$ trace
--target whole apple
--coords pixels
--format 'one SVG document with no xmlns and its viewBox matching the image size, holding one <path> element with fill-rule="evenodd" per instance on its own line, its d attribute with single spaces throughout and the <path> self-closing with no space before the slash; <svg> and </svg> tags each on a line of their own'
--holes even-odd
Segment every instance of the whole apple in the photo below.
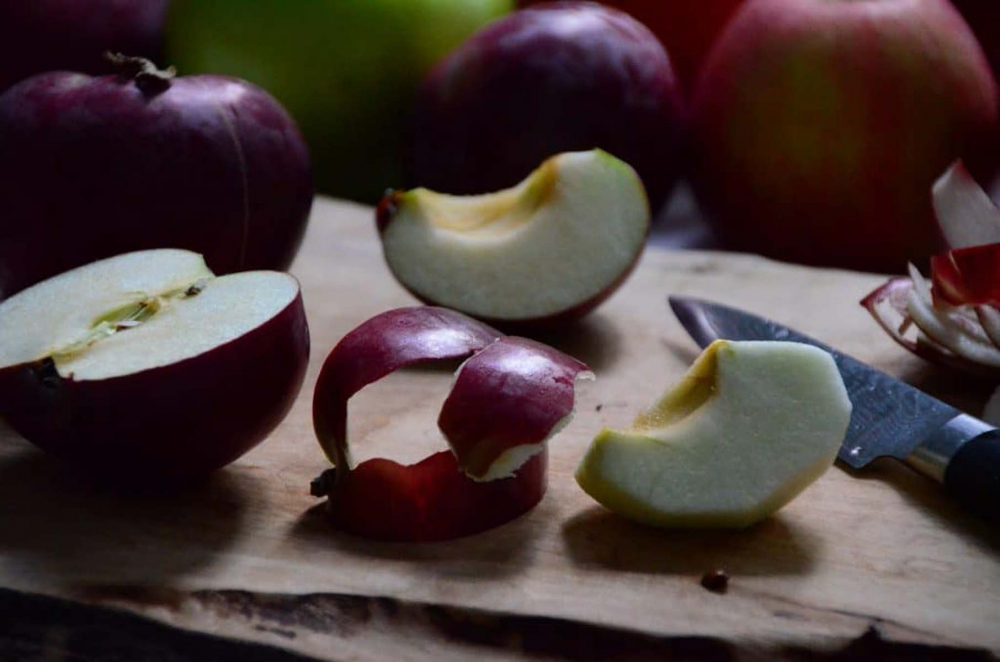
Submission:
<svg viewBox="0 0 1000 662">
<path fill-rule="evenodd" d="M 79 265 L 128 251 L 168 247 L 189 249 L 204 254 L 210 268 L 221 274 L 250 269 L 286 269 L 294 258 L 304 233 L 313 194 L 307 149 L 292 119 L 271 96 L 244 81 L 216 76 L 174 78 L 140 59 L 120 58 L 121 75 L 97 77 L 65 72 L 44 73 L 16 84 L 0 96 L 0 284 L 0 300 L 36 282 Z"/>
<path fill-rule="evenodd" d="M 652 30 L 665 46 L 675 71 L 685 90 L 693 89 L 697 74 L 709 51 L 728 21 L 745 0 L 641 0 L 599 0 L 604 4 L 617 8 L 630 14 Z M 520 0 L 520 6 L 534 6 L 551 0 Z"/>
<path fill-rule="evenodd" d="M 168 0 L 23 0 L 0 3 L 0 91 L 33 74 L 56 70 L 68 70 L 96 74 L 109 71 L 101 56 L 107 51 L 124 52 L 157 60 L 161 54 Z"/>
<path fill-rule="evenodd" d="M 415 114 L 412 151 L 411 183 L 451 194 L 478 194 L 511 187 L 527 176 L 542 161 L 556 153 L 600 148 L 631 165 L 641 176 L 654 210 L 666 199 L 678 169 L 678 127 L 682 106 L 676 79 L 662 45 L 646 27 L 625 13 L 593 3 L 563 2 L 522 10 L 483 29 L 434 69 L 422 87 Z"/>
<path fill-rule="evenodd" d="M 936 249 L 939 239 L 932 213 L 930 191 L 932 183 L 959 155 L 981 164 L 990 162 L 998 110 L 997 87 L 979 44 L 958 12 L 945 0 L 753 0 L 730 23 L 702 70 L 692 108 L 694 153 L 692 179 L 698 197 L 724 244 L 790 261 L 897 273 L 908 261 L 924 259 Z"/>
<path fill-rule="evenodd" d="M 377 202 L 388 187 L 401 185 L 404 138 L 418 84 L 430 68 L 482 25 L 512 10 L 514 0 L 255 0 L 251 4 L 243 0 L 173 0 L 170 11 L 167 48 L 170 60 L 184 73 L 217 73 L 238 76 L 266 89 L 285 105 L 302 129 L 313 155 L 317 185 L 325 193 L 371 203 Z"/>
</svg>

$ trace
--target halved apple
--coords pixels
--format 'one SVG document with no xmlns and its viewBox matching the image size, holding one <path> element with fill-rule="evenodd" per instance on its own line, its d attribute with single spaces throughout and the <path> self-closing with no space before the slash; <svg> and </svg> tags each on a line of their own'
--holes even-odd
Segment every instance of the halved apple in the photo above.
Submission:
<svg viewBox="0 0 1000 662">
<path fill-rule="evenodd" d="M 0 303 L 0 412 L 18 432 L 41 448 L 125 479 L 155 480 L 203 474 L 230 462 L 261 441 L 285 416 L 301 387 L 309 354 L 308 329 L 298 283 L 291 275 L 275 272 L 246 272 L 216 278 L 197 253 L 166 249 L 129 253 L 80 267 L 35 285 Z"/>
<path fill-rule="evenodd" d="M 376 213 L 386 261 L 398 281 L 422 301 L 442 305 L 491 322 L 534 324 L 583 315 L 593 309 L 623 283 L 640 256 L 649 229 L 650 209 L 642 183 L 631 166 L 600 150 L 561 154 L 548 160 L 516 187 L 492 194 L 458 197 L 420 189 L 388 194 Z"/>
<path fill-rule="evenodd" d="M 690 527 L 745 527 L 765 518 L 790 501 L 831 466 L 847 430 L 852 409 L 843 381 L 831 356 L 818 348 L 797 343 L 717 341 L 707 348 L 677 387 L 667 393 L 655 406 L 638 417 L 629 431 L 604 430 L 594 439 L 575 475 L 580 486 L 598 502 L 632 520 L 659 526 Z"/>
</svg>

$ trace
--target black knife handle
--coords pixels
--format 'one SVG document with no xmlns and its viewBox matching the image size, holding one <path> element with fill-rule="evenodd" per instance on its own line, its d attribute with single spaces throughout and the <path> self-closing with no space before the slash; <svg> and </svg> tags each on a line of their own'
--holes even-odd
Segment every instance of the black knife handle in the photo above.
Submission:
<svg viewBox="0 0 1000 662">
<path fill-rule="evenodd" d="M 1000 430 L 990 430 L 979 435 L 961 445 L 948 464 L 944 476 L 944 486 L 966 508 L 994 521 L 1000 520 Z"/>
</svg>

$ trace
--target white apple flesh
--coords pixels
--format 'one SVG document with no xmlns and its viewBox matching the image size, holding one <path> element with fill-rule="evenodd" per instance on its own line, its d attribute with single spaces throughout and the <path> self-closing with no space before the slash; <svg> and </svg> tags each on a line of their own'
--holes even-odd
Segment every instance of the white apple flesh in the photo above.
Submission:
<svg viewBox="0 0 1000 662">
<path fill-rule="evenodd" d="M 309 351 L 308 329 L 297 280 L 279 272 L 247 272 L 215 278 L 199 255 L 187 251 L 166 249 L 124 254 L 75 269 L 28 288 L 0 304 L 0 412 L 19 433 L 40 447 L 125 480 L 153 481 L 204 474 L 231 461 L 262 440 L 284 418 L 302 384 Z"/>
<path fill-rule="evenodd" d="M 580 486 L 600 503 L 630 519 L 662 527 L 746 527 L 776 512 L 829 469 L 845 436 L 852 408 L 843 382 L 832 356 L 817 348 L 797 343 L 717 341 L 707 348 L 680 383 L 649 410 L 638 417 L 629 431 L 604 430 L 595 438 L 575 475 Z"/>
<path fill-rule="evenodd" d="M 623 283 L 640 256 L 649 229 L 650 209 L 642 183 L 632 167 L 600 150 L 587 152 L 565 153 L 548 160 L 516 187 L 495 193 L 476 196 L 452 196 L 421 189 L 390 194 L 379 208 L 378 219 L 386 262 L 400 283 L 423 301 L 445 306 L 484 320 L 502 324 L 550 322 L 586 314 Z"/>
</svg>

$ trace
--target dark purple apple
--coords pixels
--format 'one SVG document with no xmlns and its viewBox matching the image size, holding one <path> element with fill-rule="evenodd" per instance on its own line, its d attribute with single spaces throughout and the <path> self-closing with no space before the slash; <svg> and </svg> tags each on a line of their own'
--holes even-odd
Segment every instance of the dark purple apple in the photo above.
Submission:
<svg viewBox="0 0 1000 662">
<path fill-rule="evenodd" d="M 0 91 L 33 74 L 57 70 L 79 71 L 94 74 L 109 72 L 108 65 L 101 58 L 106 51 L 119 51 L 158 60 L 162 50 L 168 0 L 8 0 L 0 4 Z"/>
<path fill-rule="evenodd" d="M 412 184 L 451 194 L 477 194 L 509 188 L 526 177 L 540 162 L 557 153 L 601 148 L 631 165 L 641 175 L 654 210 L 665 200 L 678 172 L 679 118 L 682 110 L 678 84 L 663 46 L 645 26 L 623 12 L 591 3 L 561 2 L 521 10 L 486 27 L 436 67 L 424 83 L 416 107 L 410 159 Z"/>
<path fill-rule="evenodd" d="M 697 74 L 708 53 L 725 26 L 746 0 L 600 0 L 601 3 L 627 12 L 651 29 L 661 41 L 667 50 L 675 70 L 685 90 L 693 89 Z M 524 7 L 542 4 L 551 0 L 519 0 L 518 5 Z M 965 0 L 971 3 L 979 3 L 983 0 Z"/>
<path fill-rule="evenodd" d="M 308 151 L 293 120 L 268 93 L 241 80 L 210 75 L 178 78 L 152 68 L 148 62 L 125 58 L 118 62 L 123 74 L 101 77 L 65 72 L 43 73 L 13 86 L 0 99 L 0 299 L 51 276 L 92 261 L 130 251 L 165 247 L 190 249 L 204 255 L 210 269 L 219 274 L 255 269 L 286 269 L 301 243 L 313 195 Z"/>
</svg>

